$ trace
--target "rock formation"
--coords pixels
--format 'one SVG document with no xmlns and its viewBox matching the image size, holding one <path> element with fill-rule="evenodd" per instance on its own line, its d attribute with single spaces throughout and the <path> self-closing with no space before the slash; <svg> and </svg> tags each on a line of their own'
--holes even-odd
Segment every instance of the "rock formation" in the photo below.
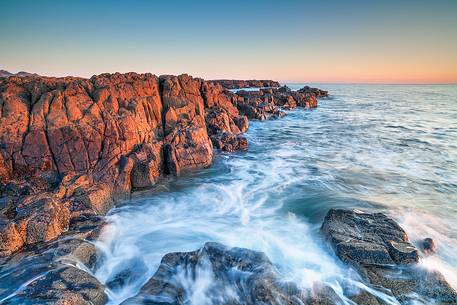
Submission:
<svg viewBox="0 0 457 305">
<path fill-rule="evenodd" d="M 229 89 L 251 88 L 257 88 L 276 87 L 280 87 L 280 83 L 276 81 L 270 80 L 237 80 L 222 79 L 218 80 L 213 80 L 209 82 L 217 83 L 223 86 L 224 88 Z"/>
<path fill-rule="evenodd" d="M 321 287 L 315 287 L 314 291 L 300 289 L 296 284 L 283 280 L 277 270 L 264 253 L 242 248 L 232 248 L 216 243 L 206 243 L 203 248 L 193 252 L 175 253 L 170 253 L 164 256 L 158 269 L 154 275 L 142 288 L 138 295 L 123 302 L 122 305 L 135 304 L 160 304 L 167 305 L 190 304 L 197 304 L 203 300 L 207 300 L 207 304 L 247 305 L 262 304 L 276 305 L 285 304 L 295 305 L 306 304 L 319 304 L 323 305 L 337 304 L 339 298 L 332 290 Z M 191 300 L 197 286 L 199 290 L 199 300 Z"/>
<path fill-rule="evenodd" d="M 280 108 L 289 110 L 298 107 L 313 108 L 317 107 L 317 97 L 328 97 L 328 92 L 315 88 L 305 87 L 297 91 L 293 91 L 286 86 L 278 88 L 261 89 L 257 91 L 238 91 L 236 95 L 243 97 L 238 103 L 238 108 L 242 114 L 246 115 L 249 118 L 262 120 L 274 117 L 280 117 L 286 115 Z"/>
<path fill-rule="evenodd" d="M 132 190 L 150 187 L 166 174 L 179 175 L 191 170 L 208 167 L 212 164 L 213 147 L 225 151 L 247 150 L 248 144 L 243 134 L 248 129 L 248 118 L 261 119 L 284 114 L 279 107 L 291 109 L 297 106 L 314 108 L 317 104 L 316 96 L 323 96 L 318 89 L 307 88 L 294 92 L 284 87 L 253 92 L 236 94 L 224 89 L 219 83 L 206 81 L 186 75 L 157 77 L 151 74 L 100 74 L 89 79 L 69 77 L 64 78 L 11 76 L 0 81 L 0 256 L 8 255 L 24 246 L 53 239 L 68 229 L 71 220 L 81 216 L 105 214 L 115 200 L 125 198 Z"/>
<path fill-rule="evenodd" d="M 44 244 L 38 248 L 17 252 L 6 258 L 0 258 L 1 269 L 0 274 L 2 278 L 0 289 L 2 296 L 0 300 L 0 304 L 31 304 L 100 305 L 106 304 L 108 298 L 105 292 L 105 286 L 96 279 L 89 270 L 93 270 L 98 259 L 98 254 L 93 242 L 98 236 L 101 224 L 101 219 L 94 217 L 88 218 L 82 217 L 71 222 L 69 231 L 56 241 Z"/>
<path fill-rule="evenodd" d="M 406 232 L 394 221 L 381 213 L 370 214 L 359 211 L 353 211 L 337 209 L 331 209 L 327 214 L 322 225 L 321 230 L 340 259 L 356 269 L 366 281 L 375 287 L 381 288 L 391 294 L 402 304 L 411 304 L 418 300 L 431 304 L 457 304 L 457 292 L 452 289 L 440 273 L 423 269 L 416 265 L 420 259 L 418 251 L 408 240 Z M 359 304 L 385 304 L 366 294 L 353 301 Z"/>
</svg>

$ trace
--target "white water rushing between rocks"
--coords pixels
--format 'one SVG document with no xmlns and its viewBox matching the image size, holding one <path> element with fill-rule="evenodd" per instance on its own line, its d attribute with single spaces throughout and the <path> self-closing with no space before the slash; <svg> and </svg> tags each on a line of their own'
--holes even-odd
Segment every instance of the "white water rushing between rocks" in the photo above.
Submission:
<svg viewBox="0 0 457 305">
<path fill-rule="evenodd" d="M 247 135 L 250 151 L 231 154 L 216 154 L 213 167 L 162 183 L 153 190 L 135 194 L 135 198 L 112 210 L 107 217 L 109 224 L 96 244 L 105 255 L 94 275 L 109 287 L 110 304 L 118 304 L 127 298 L 136 295 L 142 286 L 156 271 L 162 257 L 169 252 L 197 250 L 209 241 L 216 241 L 227 245 L 263 251 L 277 267 L 283 277 L 307 288 L 323 282 L 339 293 L 344 304 L 354 304 L 344 296 L 352 289 L 364 289 L 382 298 L 389 304 L 397 304 L 396 300 L 364 285 L 356 274 L 338 260 L 319 234 L 319 227 L 326 212 L 333 207 L 384 212 L 399 222 L 415 243 L 426 237 L 432 237 L 437 242 L 438 250 L 436 255 L 422 260 L 421 267 L 440 270 L 453 287 L 457 288 L 457 160 L 457 86 L 423 85 L 419 86 L 379 85 L 315 85 L 330 92 L 331 99 L 321 100 L 316 110 L 291 110 L 285 118 L 267 121 L 251 121 Z M 216 299 L 230 293 L 226 291 L 217 296 L 208 294 L 207 289 L 213 279 L 203 271 L 195 280 L 182 279 L 189 291 L 189 304 L 200 305 L 216 303 Z M 294 90 L 304 85 L 290 85 Z"/>
</svg>

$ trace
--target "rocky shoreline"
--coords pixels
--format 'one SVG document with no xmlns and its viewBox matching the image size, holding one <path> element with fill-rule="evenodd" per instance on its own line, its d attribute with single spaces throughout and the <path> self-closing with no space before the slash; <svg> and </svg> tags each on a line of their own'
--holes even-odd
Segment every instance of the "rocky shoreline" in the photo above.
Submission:
<svg viewBox="0 0 457 305">
<path fill-rule="evenodd" d="M 262 90 L 231 92 L 218 81 L 207 81 L 186 75 L 157 77 L 151 74 L 101 74 L 88 79 L 76 78 L 20 77 L 12 76 L 0 80 L 0 217 L 0 276 L 14 282 L 0 285 L 2 291 L 9 285 L 16 286 L 17 290 L 0 300 L 1 304 L 106 304 L 110 291 L 142 272 L 136 269 L 107 283 L 100 283 L 92 274 L 103 257 L 94 244 L 103 229 L 103 215 L 118 201 L 128 198 L 131 192 L 151 187 L 166 176 L 179 176 L 189 171 L 209 167 L 213 158 L 213 149 L 229 152 L 246 150 L 249 144 L 243 135 L 251 119 L 261 120 L 282 117 L 287 109 L 317 107 L 317 99 L 328 96 L 328 92 L 315 88 L 305 87 L 297 91 L 275 85 L 273 81 Z M 362 305 L 388 304 L 387 299 L 406 305 L 418 300 L 443 304 L 457 304 L 457 294 L 440 273 L 423 269 L 419 264 L 420 257 L 434 252 L 433 240 L 425 240 L 423 252 L 409 241 L 406 233 L 395 221 L 380 213 L 370 214 L 359 211 L 331 209 L 324 220 L 320 232 L 340 260 L 358 273 L 368 288 L 345 292 L 350 297 L 346 301 L 330 287 L 321 284 L 308 290 L 282 280 L 281 274 L 265 254 L 248 249 L 234 248 L 210 242 L 197 251 L 166 254 L 154 276 L 145 284 L 137 295 L 122 304 L 187 304 L 190 291 L 175 279 L 186 269 L 185 276 L 193 279 L 203 272 L 213 280 L 208 288 L 218 299 L 213 301 L 219 304 L 340 304 L 344 301 Z M 258 84 L 245 80 L 246 87 Z"/>
<path fill-rule="evenodd" d="M 229 152 L 247 149 L 248 143 L 242 134 L 248 129 L 248 119 L 262 119 L 284 115 L 280 108 L 317 107 L 317 92 L 326 93 L 317 89 L 304 89 L 300 92 L 293 92 L 285 87 L 250 93 L 236 94 L 224 89 L 221 85 L 186 75 L 157 77 L 151 74 L 101 74 L 91 78 L 9 77 L 0 80 L 0 195 L 2 199 L 0 207 L 0 256 L 6 256 L 26 246 L 54 239 L 67 230 L 71 222 L 79 217 L 102 215 L 110 209 L 115 201 L 127 198 L 132 190 L 152 187 L 160 177 L 171 175 L 178 176 L 188 171 L 211 166 L 214 148 Z"/>
</svg>

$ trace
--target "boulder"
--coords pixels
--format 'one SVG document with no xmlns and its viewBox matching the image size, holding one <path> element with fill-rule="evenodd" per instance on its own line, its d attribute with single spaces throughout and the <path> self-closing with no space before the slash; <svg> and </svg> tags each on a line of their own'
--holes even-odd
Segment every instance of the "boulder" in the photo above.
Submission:
<svg viewBox="0 0 457 305">
<path fill-rule="evenodd" d="M 431 238 L 425 238 L 422 242 L 422 250 L 426 253 L 424 254 L 430 255 L 436 252 L 437 248 L 435 243 L 433 239 Z"/>
<path fill-rule="evenodd" d="M 457 293 L 446 281 L 440 273 L 426 270 L 417 265 L 419 258 L 418 250 L 409 241 L 406 232 L 392 219 L 381 213 L 370 214 L 355 210 L 331 209 L 326 215 L 321 228 L 322 233 L 328 241 L 338 257 L 344 262 L 355 268 L 361 275 L 368 282 L 375 288 L 390 292 L 401 304 L 409 304 L 417 299 L 436 304 L 457 304 Z"/>
<path fill-rule="evenodd" d="M 88 273 L 73 266 L 65 266 L 58 269 L 52 270 L 43 275 L 38 277 L 13 297 L 4 301 L 3 304 L 13 305 L 18 304 L 35 304 L 58 305 L 104 305 L 107 301 L 107 296 L 104 291 L 104 286 L 97 280 Z"/>
<path fill-rule="evenodd" d="M 335 304 L 340 300 L 332 289 L 324 287 L 316 287 L 311 291 L 302 289 L 296 285 L 281 278 L 280 274 L 264 253 L 241 248 L 232 248 L 216 243 L 211 242 L 205 244 L 203 248 L 193 252 L 171 253 L 164 256 L 158 269 L 154 275 L 141 289 L 138 295 L 124 301 L 122 305 L 133 304 L 174 304 L 231 304 L 247 305 L 262 304 L 276 305 L 285 304 L 293 305 L 310 304 Z"/>
<path fill-rule="evenodd" d="M 56 242 L 43 242 L 39 248 L 27 248 L 10 256 L 6 259 L 2 259 L 0 271 L 3 274 L 8 274 L 8 280 L 0 283 L 0 298 L 3 304 L 59 304 L 76 305 L 105 304 L 107 300 L 104 286 L 92 274 L 89 270 L 93 269 L 99 256 L 94 245 L 91 241 L 98 236 L 100 231 L 101 219 L 92 217 L 81 217 L 70 223 L 70 231 L 64 234 L 64 238 Z M 22 286 L 25 282 L 27 285 Z"/>
<path fill-rule="evenodd" d="M 235 135 L 232 133 L 223 132 L 225 133 L 220 133 L 211 137 L 214 147 L 222 151 L 231 152 L 240 151 L 244 151 L 248 149 L 248 143 L 246 138 L 242 135 Z"/>
<path fill-rule="evenodd" d="M 298 90 L 297 92 L 303 94 L 312 95 L 316 97 L 317 98 L 323 98 L 328 97 L 328 91 L 322 90 L 320 89 L 307 86 L 304 86 L 304 87 Z"/>
</svg>

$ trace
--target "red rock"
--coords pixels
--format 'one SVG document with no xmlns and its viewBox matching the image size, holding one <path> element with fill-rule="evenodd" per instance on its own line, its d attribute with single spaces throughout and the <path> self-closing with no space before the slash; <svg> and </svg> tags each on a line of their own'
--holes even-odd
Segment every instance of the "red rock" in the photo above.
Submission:
<svg viewBox="0 0 457 305">
<path fill-rule="evenodd" d="M 179 175 L 183 172 L 190 170 L 207 167 L 211 165 L 213 156 L 212 145 L 207 133 L 205 119 L 204 101 L 200 89 L 204 80 L 196 79 L 184 74 L 179 76 L 166 76 L 161 78 L 161 82 L 162 98 L 165 116 L 165 126 L 164 155 L 168 172 L 175 175 Z"/>
</svg>

